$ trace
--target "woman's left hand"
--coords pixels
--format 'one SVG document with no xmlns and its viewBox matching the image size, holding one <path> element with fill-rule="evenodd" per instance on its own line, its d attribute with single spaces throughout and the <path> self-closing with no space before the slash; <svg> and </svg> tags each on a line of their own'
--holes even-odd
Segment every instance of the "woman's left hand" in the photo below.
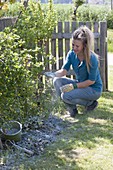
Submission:
<svg viewBox="0 0 113 170">
<path fill-rule="evenodd" d="M 62 93 L 68 92 L 74 89 L 73 84 L 67 84 L 63 86 L 60 88 L 60 89 Z"/>
</svg>

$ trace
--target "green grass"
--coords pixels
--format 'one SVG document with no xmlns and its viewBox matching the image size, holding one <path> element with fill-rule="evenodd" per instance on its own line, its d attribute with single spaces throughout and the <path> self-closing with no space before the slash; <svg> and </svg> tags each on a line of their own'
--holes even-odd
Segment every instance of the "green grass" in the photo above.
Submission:
<svg viewBox="0 0 113 170">
<path fill-rule="evenodd" d="M 83 108 L 79 108 L 79 115 L 77 115 L 75 119 L 70 118 L 69 116 L 56 114 L 58 116 L 63 119 L 66 127 L 64 131 L 60 134 L 57 141 L 46 148 L 43 154 L 39 157 L 36 156 L 31 158 L 28 158 L 22 162 L 19 166 L 19 170 L 32 170 L 30 169 L 37 170 L 91 170 L 112 170 L 113 164 L 113 92 L 104 92 L 99 100 L 99 107 L 94 111 L 92 113 L 82 114 Z"/>
</svg>

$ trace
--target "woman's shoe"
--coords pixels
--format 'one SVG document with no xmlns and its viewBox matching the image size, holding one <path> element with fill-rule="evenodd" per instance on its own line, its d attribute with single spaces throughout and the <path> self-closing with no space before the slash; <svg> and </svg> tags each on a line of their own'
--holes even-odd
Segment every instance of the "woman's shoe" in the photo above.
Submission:
<svg viewBox="0 0 113 170">
<path fill-rule="evenodd" d="M 96 108 L 98 105 L 98 101 L 95 100 L 91 105 L 86 107 L 86 110 L 87 112 L 92 111 L 95 109 L 96 109 Z"/>
<path fill-rule="evenodd" d="M 70 114 L 70 116 L 74 118 L 78 113 L 78 110 L 75 108 L 76 109 L 68 108 L 68 110 Z"/>
</svg>

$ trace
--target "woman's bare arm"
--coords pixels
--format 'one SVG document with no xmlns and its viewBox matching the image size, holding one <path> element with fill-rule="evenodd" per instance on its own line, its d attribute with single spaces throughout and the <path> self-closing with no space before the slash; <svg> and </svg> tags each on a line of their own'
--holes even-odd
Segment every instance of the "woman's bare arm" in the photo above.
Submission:
<svg viewBox="0 0 113 170">
<path fill-rule="evenodd" d="M 89 86 L 95 83 L 95 81 L 87 80 L 86 81 L 78 83 L 77 82 L 77 87 L 80 88 L 84 88 Z"/>
</svg>

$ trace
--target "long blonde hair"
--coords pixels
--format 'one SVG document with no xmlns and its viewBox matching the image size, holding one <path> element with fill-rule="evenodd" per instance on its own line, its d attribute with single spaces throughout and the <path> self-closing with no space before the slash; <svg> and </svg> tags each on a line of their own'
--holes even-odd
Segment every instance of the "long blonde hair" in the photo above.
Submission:
<svg viewBox="0 0 113 170">
<path fill-rule="evenodd" d="M 89 72 L 89 67 L 91 66 L 90 59 L 91 52 L 94 53 L 94 37 L 93 33 L 89 28 L 85 26 L 82 26 L 80 27 L 76 30 L 74 31 L 72 35 L 72 39 L 77 40 L 81 40 L 83 42 L 83 46 L 84 46 L 83 52 L 85 59 L 88 72 Z M 96 56 L 97 58 L 97 55 Z"/>
</svg>

